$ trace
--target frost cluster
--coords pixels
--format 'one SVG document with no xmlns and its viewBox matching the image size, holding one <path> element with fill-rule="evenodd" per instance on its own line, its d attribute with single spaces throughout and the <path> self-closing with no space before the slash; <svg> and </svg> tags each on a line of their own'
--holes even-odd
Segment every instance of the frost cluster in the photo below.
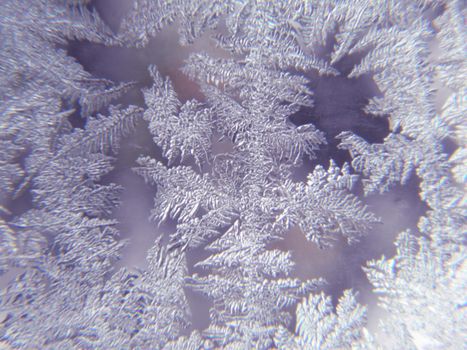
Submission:
<svg viewBox="0 0 467 350">
<path fill-rule="evenodd" d="M 0 253 L 0 272 L 17 275 L 0 293 L 0 346 L 16 349 L 462 349 L 467 346 L 465 221 L 466 213 L 466 65 L 465 4 L 459 0 L 173 0 L 135 0 L 116 34 L 105 24 L 90 1 L 39 0 L 29 1 L 5 0 L 0 5 Z M 389 191 L 395 184 L 404 184 L 414 175 L 420 180 L 419 195 L 429 209 L 419 220 L 418 231 L 405 230 L 396 238 L 397 255 L 370 261 L 363 267 L 386 314 L 371 331 L 366 319 L 367 309 L 352 290 L 345 290 L 336 306 L 320 289 L 324 279 L 302 280 L 292 277 L 294 263 L 291 252 L 270 248 L 295 227 L 308 239 L 324 249 L 341 237 L 353 245 L 379 220 L 354 192 L 358 183 L 366 194 Z M 206 35 L 226 54 L 217 58 L 206 52 L 193 52 L 186 61 L 182 72 L 200 87 L 204 99 L 185 101 L 178 97 L 170 78 L 162 75 L 155 64 L 148 67 L 153 86 L 143 88 L 144 106 L 110 105 L 138 86 L 135 82 L 119 83 L 93 76 L 65 51 L 69 41 L 85 41 L 109 47 L 143 47 L 169 26 L 177 27 L 180 45 L 190 45 Z M 340 149 L 350 152 L 351 165 L 329 159 L 327 167 L 316 164 L 304 182 L 292 176 L 305 159 L 312 162 L 318 150 L 327 143 L 326 135 L 313 124 L 295 125 L 290 118 L 314 104 L 309 77 L 342 75 L 337 62 L 351 55 L 360 58 L 346 77 L 370 76 L 381 93 L 361 108 L 370 116 L 389 119 L 390 131 L 382 143 L 373 143 L 347 129 L 338 135 Z M 108 181 L 121 143 L 141 123 L 147 127 L 164 159 L 154 159 L 142 153 L 132 170 L 157 189 L 151 218 L 155 223 L 176 222 L 175 232 L 160 236 L 147 253 L 148 269 L 114 268 L 126 240 L 121 239 L 113 212 L 119 203 L 122 186 Z M 211 302 L 209 327 L 193 331 L 186 290 L 202 294 Z M 187 254 L 194 249 L 205 249 L 207 257 L 196 263 L 198 274 L 187 264 Z M 232 145 L 229 151 L 213 154 L 213 143 L 221 139 Z M 436 88 L 448 93 L 441 111 L 435 105 Z M 26 210 L 13 209 L 18 202 L 29 203 Z M 78 117 L 86 122 L 83 128 L 72 124 Z M 446 150 L 446 143 L 455 144 L 453 152 Z M 330 48 L 330 55 L 322 54 L 324 46 Z"/>
</svg>

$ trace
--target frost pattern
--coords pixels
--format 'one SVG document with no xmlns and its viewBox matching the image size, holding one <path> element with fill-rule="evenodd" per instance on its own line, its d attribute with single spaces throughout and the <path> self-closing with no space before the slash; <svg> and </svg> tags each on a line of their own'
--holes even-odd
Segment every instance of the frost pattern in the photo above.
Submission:
<svg viewBox="0 0 467 350">
<path fill-rule="evenodd" d="M 397 252 L 396 258 L 390 259 L 383 258 L 377 261 L 370 261 L 365 269 L 376 293 L 381 294 L 380 303 L 388 311 L 390 316 L 383 322 L 380 328 L 382 333 L 381 337 L 389 348 L 397 348 L 402 343 L 406 349 L 416 349 L 431 346 L 435 348 L 445 347 L 450 348 L 462 348 L 465 343 L 465 336 L 466 328 L 465 324 L 466 313 L 464 305 L 466 301 L 465 294 L 465 252 L 463 248 L 457 253 L 451 255 L 445 262 L 439 247 L 430 243 L 424 236 L 416 239 L 410 231 L 403 231 L 396 240 Z"/>
<path fill-rule="evenodd" d="M 356 1 L 161 1 L 135 0 L 117 35 L 105 25 L 89 1 L 40 0 L 29 3 L 6 0 L 0 8 L 0 66 L 0 144 L 3 150 L 0 159 L 0 271 L 20 270 L 15 279 L 0 292 L 2 345 L 19 348 L 249 349 L 402 349 L 463 348 L 466 342 L 465 185 L 465 36 L 464 25 L 465 7 L 461 1 L 360 0 Z M 334 309 L 330 297 L 318 291 L 323 279 L 303 281 L 291 276 L 295 265 L 290 252 L 270 248 L 292 228 L 298 227 L 309 240 L 326 249 L 340 235 L 353 244 L 378 220 L 351 191 L 362 175 L 365 194 L 388 191 L 396 183 L 405 184 L 412 175 L 420 178 L 420 196 L 430 209 L 420 219 L 417 232 L 404 231 L 396 238 L 397 255 L 368 262 L 364 269 L 386 313 L 373 335 L 366 327 L 366 309 L 351 290 L 345 291 Z M 161 75 L 155 65 L 148 68 L 154 85 L 143 90 L 145 108 L 110 106 L 110 102 L 136 86 L 131 82 L 117 84 L 91 75 L 63 49 L 71 39 L 108 45 L 144 46 L 163 29 L 176 22 L 181 44 L 187 45 L 208 34 L 230 58 L 217 58 L 201 52 L 191 54 L 182 71 L 199 85 L 206 100 L 180 101 L 169 78 Z M 307 156 L 310 160 L 327 138 L 312 123 L 296 127 L 289 118 L 314 104 L 309 77 L 342 74 L 336 67 L 342 58 L 349 56 L 362 57 L 347 77 L 371 76 L 382 93 L 363 107 L 366 114 L 389 119 L 391 132 L 381 144 L 373 144 L 348 130 L 339 135 L 341 149 L 348 150 L 353 163 L 339 166 L 331 159 L 327 169 L 317 164 L 304 182 L 293 180 L 292 174 Z M 156 146 L 162 150 L 163 162 L 141 154 L 134 171 L 158 189 L 151 219 L 157 223 L 174 219 L 176 231 L 160 237 L 148 252 L 146 270 L 112 269 L 126 241 L 120 239 L 112 211 L 118 205 L 121 186 L 102 180 L 112 169 L 122 138 L 129 136 L 139 121 L 146 122 Z M 203 330 L 191 330 L 191 314 L 185 292 L 188 288 L 205 295 L 212 303 L 209 326 Z M 190 273 L 186 255 L 194 249 L 204 249 L 208 254 Z M 20 214 L 10 212 L 10 203 L 30 195 L 30 207 Z M 435 83 L 449 94 L 439 114 L 434 103 Z M 213 144 L 219 137 L 231 143 L 231 151 L 213 155 Z M 78 117 L 86 119 L 85 128 L 73 127 L 71 120 Z M 455 142 L 455 152 L 447 154 L 445 141 Z M 290 311 L 297 304 L 295 332 L 291 331 L 294 320 Z M 429 47 L 435 43 L 441 50 L 437 55 Z M 330 56 L 320 54 L 330 44 Z"/>
<path fill-rule="evenodd" d="M 285 328 L 280 329 L 275 337 L 279 348 L 290 349 L 304 349 L 309 350 L 345 348 L 351 348 L 356 346 L 362 341 L 366 340 L 368 330 L 362 328 L 366 321 L 366 309 L 358 304 L 354 295 L 350 290 L 346 290 L 340 300 L 334 314 L 331 298 L 327 297 L 323 293 L 315 295 L 310 295 L 308 299 L 304 299 L 297 307 L 297 315 L 296 336 L 291 335 Z"/>
</svg>

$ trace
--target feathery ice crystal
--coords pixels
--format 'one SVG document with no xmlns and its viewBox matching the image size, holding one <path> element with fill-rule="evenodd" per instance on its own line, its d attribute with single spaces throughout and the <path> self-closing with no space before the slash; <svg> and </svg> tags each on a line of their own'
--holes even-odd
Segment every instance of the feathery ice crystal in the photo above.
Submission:
<svg viewBox="0 0 467 350">
<path fill-rule="evenodd" d="M 27 1 L 4 0 L 0 6 L 0 147 L 0 272 L 11 278 L 0 293 L 0 345 L 14 349 L 462 349 L 467 343 L 465 222 L 466 126 L 465 4 L 459 0 L 273 0 L 135 0 L 115 33 L 96 12 L 96 1 L 35 0 Z M 300 279 L 293 274 L 296 263 L 290 251 L 276 248 L 291 229 L 299 229 L 306 239 L 324 249 L 343 239 L 353 247 L 379 221 L 357 193 L 360 185 L 365 195 L 390 191 L 397 184 L 404 185 L 415 176 L 419 179 L 419 195 L 428 208 L 415 231 L 407 229 L 396 237 L 396 255 L 369 261 L 363 268 L 385 313 L 376 325 L 367 323 L 367 307 L 359 303 L 356 291 L 345 290 L 336 305 L 322 290 L 324 278 Z M 180 45 L 189 46 L 205 39 L 216 45 L 217 55 L 194 48 L 181 70 L 200 90 L 201 98 L 185 100 L 178 95 L 170 77 L 163 75 L 156 64 L 148 67 L 152 86 L 142 87 L 141 82 L 115 82 L 89 73 L 66 49 L 71 42 L 93 43 L 102 47 L 144 48 L 168 28 L 177 28 Z M 155 159 L 143 152 L 130 168 L 157 190 L 150 220 L 158 224 L 173 222 L 176 229 L 160 236 L 147 251 L 147 269 L 124 268 L 114 269 L 126 242 L 120 235 L 114 209 L 119 205 L 122 186 L 110 181 L 122 140 L 133 138 L 135 128 L 147 128 L 162 156 Z M 371 77 L 380 93 L 360 108 L 370 118 L 383 118 L 389 121 L 389 133 L 381 143 L 373 143 L 349 129 L 338 134 L 339 149 L 349 152 L 350 164 L 327 158 L 325 167 L 315 158 L 330 137 L 311 122 L 295 125 L 292 118 L 311 110 L 314 104 L 313 79 Z M 200 293 L 210 301 L 209 326 L 194 330 L 188 293 Z M 124 106 L 110 104 L 131 93 L 142 93 L 145 102 Z M 303 181 L 294 176 L 304 162 L 315 166 Z M 351 56 L 356 62 L 347 72 L 340 68 L 339 62 Z M 187 258 L 194 250 L 203 250 L 203 258 L 193 263 Z M 443 108 L 437 108 L 437 90 L 447 94 Z M 222 141 L 229 145 L 226 151 L 216 152 L 216 143 Z"/>
</svg>

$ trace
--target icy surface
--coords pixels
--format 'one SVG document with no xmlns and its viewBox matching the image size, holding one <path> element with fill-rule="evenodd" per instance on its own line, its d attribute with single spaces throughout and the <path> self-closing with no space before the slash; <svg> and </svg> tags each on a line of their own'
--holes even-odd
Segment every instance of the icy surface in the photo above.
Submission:
<svg viewBox="0 0 467 350">
<path fill-rule="evenodd" d="M 295 1 L 38 0 L 31 2 L 4 0 L 0 6 L 0 147 L 0 347 L 26 349 L 461 349 L 466 346 L 465 160 L 465 79 L 465 7 L 462 1 L 399 0 Z"/>
</svg>

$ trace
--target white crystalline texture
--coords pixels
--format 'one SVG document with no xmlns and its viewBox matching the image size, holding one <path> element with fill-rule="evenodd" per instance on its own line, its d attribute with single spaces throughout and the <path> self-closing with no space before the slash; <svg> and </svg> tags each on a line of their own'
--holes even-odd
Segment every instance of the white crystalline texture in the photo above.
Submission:
<svg viewBox="0 0 467 350">
<path fill-rule="evenodd" d="M 15 349 L 460 349 L 467 344 L 465 222 L 466 150 L 465 94 L 466 68 L 465 5 L 462 1 L 400 0 L 294 0 L 274 1 L 232 0 L 135 0 L 116 34 L 100 18 L 93 1 L 36 0 L 30 1 L 3 0 L 0 7 L 0 271 L 9 276 L 0 293 L 0 346 Z M 386 192 L 416 177 L 419 181 L 419 195 L 428 209 L 419 220 L 418 231 L 404 230 L 396 240 L 396 255 L 369 261 L 363 268 L 385 313 L 376 325 L 367 324 L 367 307 L 359 303 L 356 291 L 344 290 L 335 306 L 322 290 L 324 279 L 297 279 L 293 252 L 277 248 L 292 228 L 298 228 L 307 240 L 325 249 L 340 240 L 355 245 L 378 220 L 357 195 L 360 184 L 365 194 Z M 108 181 L 123 140 L 139 126 L 147 127 L 161 158 L 154 159 L 142 152 L 131 168 L 156 190 L 151 219 L 157 224 L 174 223 L 174 231 L 159 236 L 147 253 L 146 269 L 114 268 L 127 241 L 121 239 L 115 214 L 123 187 Z M 184 101 L 176 92 L 176 84 L 154 65 L 148 67 L 152 83 L 139 91 L 140 82 L 116 82 L 93 75 L 64 50 L 70 42 L 93 43 L 103 47 L 143 48 L 169 26 L 177 28 L 180 45 L 196 44 L 181 70 L 199 88 L 203 98 Z M 324 168 L 315 158 L 330 136 L 311 123 L 296 126 L 292 121 L 296 115 L 309 113 L 314 105 L 313 82 L 344 74 L 349 79 L 372 78 L 379 93 L 360 106 L 361 112 L 388 120 L 390 132 L 381 143 L 373 143 L 349 129 L 338 134 L 339 148 L 350 153 L 351 164 L 328 159 Z M 194 330 L 191 293 L 201 293 L 209 302 L 209 323 L 204 329 Z M 109 104 L 130 92 L 144 96 L 144 107 Z M 213 42 L 224 55 L 219 59 L 195 43 L 202 37 Z M 295 175 L 305 161 L 314 167 L 302 182 Z M 436 86 L 446 94 L 442 108 L 436 105 Z M 346 58 L 357 62 L 345 73 L 339 69 Z M 227 152 L 212 152 L 220 140 L 229 144 Z M 192 262 L 193 252 L 204 250 L 201 260 Z"/>
</svg>

